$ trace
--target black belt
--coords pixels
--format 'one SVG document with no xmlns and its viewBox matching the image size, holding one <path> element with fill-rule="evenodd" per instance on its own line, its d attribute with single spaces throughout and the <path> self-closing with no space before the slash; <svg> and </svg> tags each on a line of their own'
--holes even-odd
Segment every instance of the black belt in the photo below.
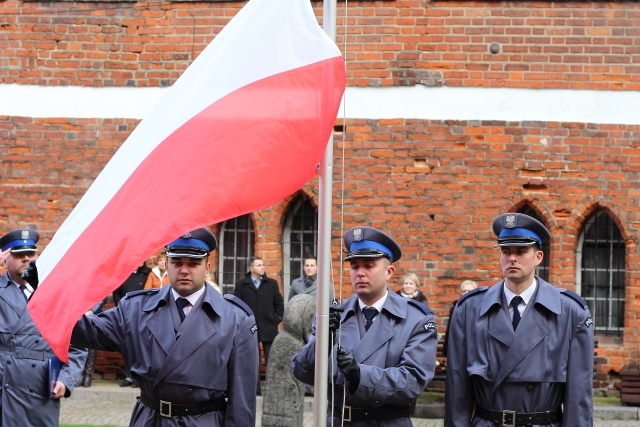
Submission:
<svg viewBox="0 0 640 427">
<path fill-rule="evenodd" d="M 44 361 L 49 359 L 54 356 L 52 352 L 40 350 L 33 350 L 22 347 L 7 347 L 0 344 L 0 352 L 5 354 L 14 356 L 17 359 L 29 359 L 33 360 Z"/>
<path fill-rule="evenodd" d="M 158 412 L 160 416 L 167 417 L 194 415 L 198 415 L 220 410 L 224 410 L 226 407 L 226 399 L 222 398 L 194 404 L 180 404 L 162 400 L 158 400 L 148 397 L 143 394 L 137 398 L 146 406 Z"/>
<path fill-rule="evenodd" d="M 387 405 L 374 408 L 361 408 L 349 406 L 333 406 L 333 414 L 328 414 L 341 419 L 344 410 L 344 421 L 351 422 L 369 420 L 384 420 L 388 419 L 410 417 L 411 406 L 404 406 Z M 329 411 L 331 411 L 331 407 L 329 407 Z"/>
<path fill-rule="evenodd" d="M 540 424 L 547 424 L 562 422 L 562 412 L 560 408 L 543 412 L 527 413 L 503 410 L 505 411 L 490 410 L 476 405 L 476 415 L 483 419 L 491 422 L 500 426 L 530 426 Z"/>
</svg>

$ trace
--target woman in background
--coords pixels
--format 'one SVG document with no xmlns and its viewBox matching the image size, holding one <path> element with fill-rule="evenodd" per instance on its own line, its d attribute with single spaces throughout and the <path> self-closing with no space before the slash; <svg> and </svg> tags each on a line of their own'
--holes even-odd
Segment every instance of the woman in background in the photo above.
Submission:
<svg viewBox="0 0 640 427">
<path fill-rule="evenodd" d="M 420 283 L 419 279 L 417 275 L 413 273 L 408 273 L 403 277 L 402 288 L 396 292 L 399 295 L 403 296 L 404 298 L 416 300 L 417 301 L 426 304 L 427 300 L 426 296 L 418 289 Z"/>
</svg>

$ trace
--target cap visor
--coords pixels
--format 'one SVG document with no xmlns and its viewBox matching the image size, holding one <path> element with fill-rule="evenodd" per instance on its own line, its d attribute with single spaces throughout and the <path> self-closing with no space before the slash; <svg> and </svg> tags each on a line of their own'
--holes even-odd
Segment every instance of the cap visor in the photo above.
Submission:
<svg viewBox="0 0 640 427">
<path fill-rule="evenodd" d="M 381 251 L 369 250 L 361 250 L 349 252 L 343 260 L 343 261 L 347 261 L 356 258 L 379 258 L 383 257 L 389 259 L 389 255 Z"/>
<path fill-rule="evenodd" d="M 494 247 L 527 247 L 537 245 L 535 244 L 540 245 L 540 243 L 535 241 L 526 241 L 519 240 L 515 241 L 503 241 L 496 243 Z"/>
<path fill-rule="evenodd" d="M 13 249 L 12 247 L 11 253 L 18 253 L 33 252 L 37 252 L 37 248 L 35 247 L 14 247 Z"/>
<path fill-rule="evenodd" d="M 204 258 L 209 255 L 209 251 L 205 250 L 204 248 L 198 247 L 172 246 L 174 247 L 166 247 L 166 253 L 167 257 L 181 258 L 182 257 L 193 258 L 197 258 L 199 259 Z"/>
<path fill-rule="evenodd" d="M 200 259 L 204 258 L 209 254 L 201 254 L 185 253 L 171 252 L 167 252 L 166 255 L 167 257 L 176 258 L 184 258 L 182 257 Z"/>
</svg>

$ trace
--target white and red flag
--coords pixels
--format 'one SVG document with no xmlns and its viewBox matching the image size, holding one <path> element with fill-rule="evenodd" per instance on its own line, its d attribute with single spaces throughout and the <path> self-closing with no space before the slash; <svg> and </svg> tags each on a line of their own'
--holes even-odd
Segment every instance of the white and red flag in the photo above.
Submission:
<svg viewBox="0 0 640 427">
<path fill-rule="evenodd" d="M 159 248 L 188 231 L 268 207 L 296 191 L 314 176 L 333 128 L 345 85 L 344 63 L 338 48 L 319 26 L 309 0 L 251 0 L 229 23 L 174 84 L 160 103 L 141 122 L 106 166 L 62 225 L 37 261 L 41 284 L 28 305 L 33 320 L 58 357 L 66 361 L 72 328 L 82 314 L 124 282 L 131 272 Z"/>
</svg>

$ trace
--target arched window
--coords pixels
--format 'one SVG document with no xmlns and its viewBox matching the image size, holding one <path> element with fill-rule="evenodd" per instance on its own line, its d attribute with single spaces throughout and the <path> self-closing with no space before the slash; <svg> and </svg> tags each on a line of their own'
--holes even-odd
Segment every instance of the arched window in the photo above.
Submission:
<svg viewBox="0 0 640 427">
<path fill-rule="evenodd" d="M 594 319 L 595 329 L 598 332 L 620 335 L 624 326 L 625 274 L 625 245 L 620 232 L 613 220 L 605 211 L 599 210 L 587 220 L 579 239 L 577 250 L 577 271 L 576 278 L 578 291 L 587 303 Z"/>
<path fill-rule="evenodd" d="M 550 241 L 544 243 L 541 249 L 544 255 L 542 262 L 538 266 L 536 270 L 536 274 L 542 279 L 548 282 L 549 280 L 549 272 L 550 250 Z M 538 217 L 538 215 L 531 207 L 527 206 L 518 212 L 529 216 L 537 220 L 542 223 L 544 222 Z"/>
<path fill-rule="evenodd" d="M 254 254 L 255 237 L 253 224 L 250 215 L 245 215 L 227 221 L 222 225 L 220 235 L 219 266 L 220 264 L 219 284 L 223 293 L 233 293 L 236 282 L 242 278 L 248 272 L 247 259 Z"/>
<path fill-rule="evenodd" d="M 283 240 L 284 266 L 284 297 L 286 302 L 288 299 L 289 288 L 292 280 L 301 276 L 305 257 L 317 257 L 317 247 L 318 215 L 316 210 L 308 199 L 302 197 L 292 204 L 291 209 L 286 218 Z"/>
</svg>

